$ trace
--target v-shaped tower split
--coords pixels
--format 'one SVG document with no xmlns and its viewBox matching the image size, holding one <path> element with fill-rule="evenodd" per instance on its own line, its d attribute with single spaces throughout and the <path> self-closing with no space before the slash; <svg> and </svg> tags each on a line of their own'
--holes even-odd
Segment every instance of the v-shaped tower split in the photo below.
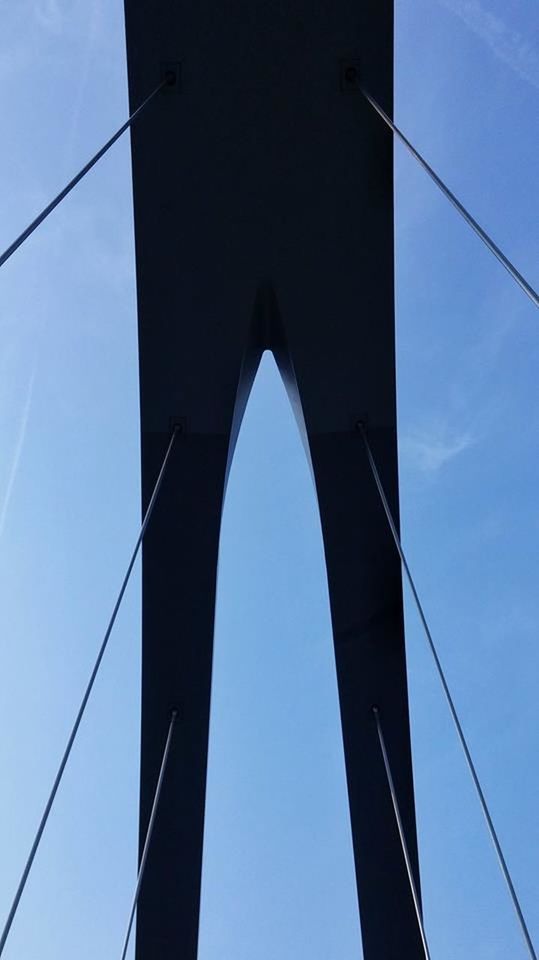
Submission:
<svg viewBox="0 0 539 960">
<path fill-rule="evenodd" d="M 424 956 L 372 714 L 373 705 L 379 706 L 412 862 L 418 879 L 407 695 L 400 565 L 355 424 L 364 419 L 394 515 L 398 516 L 395 389 L 393 246 L 393 169 L 391 136 L 358 91 L 358 74 L 388 112 L 392 111 L 393 0 L 340 0 L 315 4 L 302 0 L 244 0 L 187 2 L 126 0 L 128 65 L 131 105 L 138 106 L 168 69 L 175 77 L 132 129 L 139 326 L 143 499 L 147 503 L 174 423 L 183 425 L 144 544 L 141 814 L 141 837 L 145 834 L 170 712 L 177 707 L 179 718 L 139 904 L 136 960 L 196 960 L 197 950 L 218 541 L 224 492 L 237 432 L 262 350 L 273 349 L 302 429 L 315 480 L 325 544 L 358 895 L 365 960 L 414 960 Z"/>
</svg>

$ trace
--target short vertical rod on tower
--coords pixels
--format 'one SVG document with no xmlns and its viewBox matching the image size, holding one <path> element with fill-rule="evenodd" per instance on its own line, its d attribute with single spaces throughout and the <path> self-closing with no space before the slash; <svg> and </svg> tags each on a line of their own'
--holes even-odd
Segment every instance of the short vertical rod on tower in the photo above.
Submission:
<svg viewBox="0 0 539 960">
<path fill-rule="evenodd" d="M 120 960 L 125 960 L 141 887 L 152 836 L 166 769 L 175 724 L 177 717 L 177 711 L 173 710 L 171 714 L 166 742 L 155 792 L 143 850 L 140 861 L 136 886 L 134 894 L 123 948 Z"/>
<path fill-rule="evenodd" d="M 422 912 L 405 834 L 390 765 L 381 724 L 378 706 L 373 706 L 372 710 L 374 716 L 386 774 L 399 835 L 407 872 L 416 915 L 424 952 L 426 960 L 431 960 L 423 922 Z"/>
</svg>

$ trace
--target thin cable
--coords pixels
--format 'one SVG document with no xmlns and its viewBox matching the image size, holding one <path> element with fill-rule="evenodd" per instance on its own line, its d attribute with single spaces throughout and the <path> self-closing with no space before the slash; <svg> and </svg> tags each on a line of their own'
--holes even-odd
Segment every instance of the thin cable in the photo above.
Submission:
<svg viewBox="0 0 539 960">
<path fill-rule="evenodd" d="M 49 203 L 27 227 L 0 256 L 0 266 L 1 268 L 23 243 L 49 215 L 82 179 L 99 160 L 132 124 L 144 109 L 164 86 L 169 84 L 166 78 L 158 85 L 129 117 L 126 121 L 106 143 L 69 182 L 59 194 Z"/>
<path fill-rule="evenodd" d="M 412 866 L 402 821 L 384 738 L 380 720 L 378 707 L 372 707 L 376 723 L 378 736 L 384 763 L 386 775 L 390 792 L 404 858 L 420 933 L 426 960 L 431 960 L 423 922 L 421 907 L 413 873 Z"/>
<path fill-rule="evenodd" d="M 147 508 L 143 520 L 137 540 L 134 548 L 95 663 L 70 735 L 30 851 L 6 922 L 0 940 L 0 957 L 3 951 L 23 892 L 50 813 L 83 716 L 113 628 L 135 561 L 155 505 L 176 435 L 179 428 L 175 427 L 170 440 Z"/>
<path fill-rule="evenodd" d="M 137 881 L 130 914 L 128 925 L 121 957 L 121 960 L 125 960 L 129 943 L 130 936 L 137 906 L 147 858 L 149 850 L 158 806 L 172 738 L 174 726 L 177 716 L 177 711 L 172 711 L 168 733 L 153 802 L 138 872 Z"/>
<path fill-rule="evenodd" d="M 503 853 L 486 801 L 479 779 L 445 676 L 407 560 L 400 539 L 383 487 L 367 436 L 364 423 L 359 422 L 358 426 L 363 439 L 369 463 L 388 522 L 398 552 L 411 590 L 437 670 L 457 733 L 478 797 L 506 884 L 531 958 L 538 960 Z"/>
<path fill-rule="evenodd" d="M 361 91 L 365 98 L 422 167 L 450 202 L 498 260 L 533 303 L 539 308 L 539 295 L 524 277 L 446 185 L 393 121 L 378 103 L 362 86 Z"/>
</svg>

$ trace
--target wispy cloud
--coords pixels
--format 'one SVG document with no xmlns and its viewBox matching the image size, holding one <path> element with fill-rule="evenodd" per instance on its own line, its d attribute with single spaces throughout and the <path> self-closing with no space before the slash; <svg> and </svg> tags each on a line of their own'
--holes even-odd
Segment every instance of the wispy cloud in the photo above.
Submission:
<svg viewBox="0 0 539 960">
<path fill-rule="evenodd" d="M 447 429 L 411 432 L 403 435 L 399 444 L 401 456 L 410 467 L 426 474 L 435 474 L 451 461 L 475 444 L 475 438 L 468 432 L 457 434 L 448 434 Z"/>
<path fill-rule="evenodd" d="M 74 144 L 78 131 L 84 99 L 88 85 L 90 70 L 97 44 L 101 11 L 100 5 L 94 1 L 89 14 L 89 24 L 87 28 L 86 41 L 84 52 L 81 58 L 80 68 L 77 72 L 78 82 L 71 120 L 71 124 L 65 147 L 65 152 L 68 167 L 71 163 Z"/>
<path fill-rule="evenodd" d="M 61 32 L 64 20 L 64 17 L 59 0 L 37 0 L 34 5 L 34 14 L 38 23 L 49 32 L 57 34 Z"/>
<path fill-rule="evenodd" d="M 32 401 L 37 363 L 35 361 L 28 385 L 23 409 L 13 458 L 10 469 L 2 504 L 0 508 L 0 537 L 2 536 L 14 486 L 24 445 Z"/>
<path fill-rule="evenodd" d="M 507 25 L 501 17 L 491 12 L 478 0 L 439 0 L 443 6 L 462 20 L 469 30 L 488 46 L 494 55 L 527 82 L 539 89 L 539 49 L 517 30 Z"/>
</svg>

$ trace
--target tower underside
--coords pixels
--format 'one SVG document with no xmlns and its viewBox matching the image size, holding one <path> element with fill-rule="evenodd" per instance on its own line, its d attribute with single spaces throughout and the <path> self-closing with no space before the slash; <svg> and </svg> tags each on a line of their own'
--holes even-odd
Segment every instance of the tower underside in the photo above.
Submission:
<svg viewBox="0 0 539 960">
<path fill-rule="evenodd" d="M 164 64 L 181 63 L 180 84 L 162 91 L 132 129 L 139 328 L 143 502 L 148 501 L 174 422 L 182 425 L 143 549 L 143 625 L 141 837 L 145 834 L 170 712 L 175 707 L 180 715 L 138 908 L 137 960 L 195 960 L 197 951 L 218 541 L 224 492 L 237 432 L 262 350 L 273 349 L 300 424 L 316 485 L 326 557 L 358 893 L 365 960 L 416 960 L 423 953 L 371 709 L 380 709 L 408 844 L 418 876 L 409 729 L 400 566 L 356 427 L 358 419 L 367 421 L 369 437 L 394 515 L 398 517 L 393 270 L 393 170 L 391 137 L 345 73 L 347 65 L 359 62 L 366 85 L 391 114 L 393 45 L 392 0 L 342 0 L 314 5 L 306 0 L 179 3 L 161 0 L 149 6 L 126 0 L 128 64 L 131 106 L 136 107 L 158 83 Z"/>
</svg>

